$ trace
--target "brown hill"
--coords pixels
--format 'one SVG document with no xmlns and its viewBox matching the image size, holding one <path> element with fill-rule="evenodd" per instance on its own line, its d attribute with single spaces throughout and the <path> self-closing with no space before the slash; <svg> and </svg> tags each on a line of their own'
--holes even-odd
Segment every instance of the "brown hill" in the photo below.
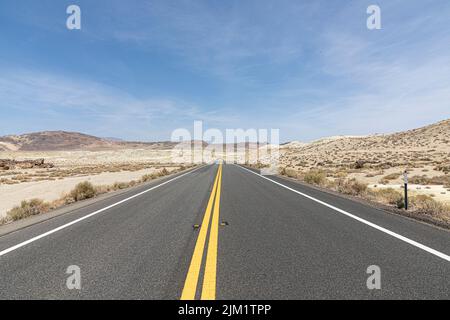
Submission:
<svg viewBox="0 0 450 320">
<path fill-rule="evenodd" d="M 83 150 L 88 150 L 92 151 L 113 149 L 130 148 L 156 148 L 163 149 L 172 147 L 174 143 L 168 142 L 158 142 L 152 143 L 134 142 L 120 141 L 97 137 L 80 133 L 60 131 L 47 131 L 20 135 L 13 135 L 0 137 L 0 151 L 60 151 Z"/>
</svg>

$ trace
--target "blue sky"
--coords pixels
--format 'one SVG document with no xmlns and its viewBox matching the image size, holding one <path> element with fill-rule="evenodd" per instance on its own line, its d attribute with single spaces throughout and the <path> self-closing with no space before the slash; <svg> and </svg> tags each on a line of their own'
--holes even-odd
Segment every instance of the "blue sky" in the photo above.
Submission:
<svg viewBox="0 0 450 320">
<path fill-rule="evenodd" d="M 344 134 L 356 135 L 396 131 L 417 127 L 450 117 L 450 1 L 446 0 L 359 0 L 272 1 L 264 0 L 195 0 L 127 1 L 1 0 L 0 5 L 0 135 L 49 130 L 77 131 L 104 137 L 115 137 L 132 140 L 167 140 L 174 129 L 182 127 L 192 130 L 194 120 L 203 120 L 206 128 L 279 128 L 282 141 L 295 140 L 307 141 L 325 136 Z M 66 28 L 66 8 L 71 4 L 80 5 L 82 12 L 82 30 L 71 31 Z M 377 4 L 381 7 L 382 30 L 367 30 L 367 6 Z"/>
</svg>

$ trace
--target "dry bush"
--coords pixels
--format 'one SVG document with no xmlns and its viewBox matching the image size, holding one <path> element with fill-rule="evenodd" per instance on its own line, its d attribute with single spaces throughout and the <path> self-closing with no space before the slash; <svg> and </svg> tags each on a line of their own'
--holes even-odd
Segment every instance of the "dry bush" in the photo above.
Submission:
<svg viewBox="0 0 450 320">
<path fill-rule="evenodd" d="M 354 165 L 355 170 L 356 169 L 361 169 L 365 167 L 363 166 L 367 163 L 366 162 L 365 160 L 357 160 Z"/>
<path fill-rule="evenodd" d="M 264 164 L 259 161 L 258 160 L 256 164 L 254 164 L 250 165 L 247 160 L 246 165 L 247 165 L 252 167 L 258 169 L 266 168 L 270 166 L 269 164 Z M 183 168 L 182 170 L 184 170 Z"/>
<path fill-rule="evenodd" d="M 3 225 L 11 221 L 11 219 L 7 216 L 3 217 L 1 217 L 0 220 L 0 225 Z"/>
<path fill-rule="evenodd" d="M 333 176 L 336 178 L 340 179 L 341 178 L 346 178 L 348 176 L 348 172 L 346 171 L 339 171 L 335 172 Z"/>
<path fill-rule="evenodd" d="M 96 185 L 95 187 L 96 195 L 98 195 L 106 193 L 113 191 L 112 186 L 110 185 Z"/>
<path fill-rule="evenodd" d="M 409 178 L 409 183 L 413 184 L 417 184 L 424 185 L 428 184 L 429 178 L 425 175 L 419 176 L 417 175 Z"/>
<path fill-rule="evenodd" d="M 128 188 L 133 186 L 137 184 L 136 183 L 135 181 L 131 181 L 129 182 L 117 182 L 112 185 L 111 189 L 114 190 L 120 190 Z"/>
<path fill-rule="evenodd" d="M 445 173 L 449 173 L 450 171 L 450 165 L 446 164 L 440 164 L 435 167 L 435 170 L 442 171 Z"/>
<path fill-rule="evenodd" d="M 292 178 L 298 178 L 298 171 L 292 168 L 287 168 L 289 167 L 285 168 L 284 169 L 284 175 L 285 175 Z"/>
<path fill-rule="evenodd" d="M 162 169 L 164 170 L 161 170 L 158 174 L 160 177 L 165 176 L 169 174 L 169 171 L 165 168 Z"/>
<path fill-rule="evenodd" d="M 409 179 L 410 184 L 430 185 L 439 185 L 450 186 L 450 176 L 437 176 L 429 178 L 425 175 L 421 175 L 423 176 L 414 176 Z"/>
<path fill-rule="evenodd" d="M 141 181 L 143 182 L 147 182 L 155 179 L 159 176 L 158 175 L 154 173 L 152 174 L 146 174 L 141 177 Z"/>
<path fill-rule="evenodd" d="M 393 189 L 394 188 L 387 188 L 385 189 L 381 189 L 374 191 L 371 192 L 371 195 L 374 196 L 375 200 L 392 205 L 396 205 L 399 208 L 403 207 L 404 205 L 403 195 L 399 192 L 398 191 Z"/>
<path fill-rule="evenodd" d="M 382 179 L 385 180 L 394 180 L 398 178 L 399 178 L 400 174 L 401 173 L 393 173 L 389 174 L 383 177 Z"/>
<path fill-rule="evenodd" d="M 420 211 L 428 215 L 435 216 L 447 219 L 450 219 L 450 206 L 442 203 L 435 200 L 431 197 L 426 195 L 418 195 L 411 198 L 411 204 L 415 209 Z"/>
<path fill-rule="evenodd" d="M 368 186 L 367 184 L 358 181 L 354 178 L 349 180 L 339 179 L 335 181 L 335 189 L 339 192 L 345 194 L 357 196 L 360 196 L 366 194 Z"/>
<path fill-rule="evenodd" d="M 17 206 L 6 213 L 10 220 L 16 221 L 27 217 L 41 214 L 49 211 L 51 205 L 39 199 L 33 199 L 29 201 L 22 201 L 20 206 Z"/>
<path fill-rule="evenodd" d="M 80 183 L 71 191 L 67 197 L 67 202 L 69 203 L 83 200 L 95 197 L 97 193 L 96 189 L 90 182 L 86 181 Z"/>
<path fill-rule="evenodd" d="M 324 172 L 320 170 L 311 170 L 305 174 L 303 178 L 305 182 L 311 184 L 320 186 L 325 184 L 326 182 L 327 181 L 325 172 Z"/>
<path fill-rule="evenodd" d="M 140 180 L 140 182 L 147 182 L 156 179 L 156 178 L 166 176 L 170 174 L 170 172 L 165 168 L 164 168 L 160 171 L 155 173 L 147 174 L 143 175 Z M 182 166 L 178 169 L 173 171 L 173 173 L 181 171 L 186 169 L 186 167 L 184 166 Z"/>
<path fill-rule="evenodd" d="M 450 176 L 444 175 L 446 176 L 437 176 L 430 178 L 429 183 L 429 184 L 436 185 L 450 185 Z"/>
</svg>

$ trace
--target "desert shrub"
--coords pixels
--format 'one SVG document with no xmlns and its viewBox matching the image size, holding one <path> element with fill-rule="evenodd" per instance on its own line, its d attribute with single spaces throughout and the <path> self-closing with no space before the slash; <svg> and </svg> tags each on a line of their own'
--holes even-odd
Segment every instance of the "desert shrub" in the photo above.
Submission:
<svg viewBox="0 0 450 320">
<path fill-rule="evenodd" d="M 425 175 L 419 176 L 417 175 L 409 178 L 409 183 L 414 184 L 419 184 L 424 185 L 428 184 L 429 180 L 427 176 Z"/>
<path fill-rule="evenodd" d="M 425 175 L 421 175 L 423 176 L 414 176 L 409 179 L 409 183 L 413 184 L 430 185 L 446 185 L 450 186 L 450 176 L 437 176 L 429 178 Z"/>
<path fill-rule="evenodd" d="M 429 184 L 436 185 L 450 185 L 450 176 L 446 176 L 440 175 L 442 176 L 436 176 L 429 179 Z"/>
<path fill-rule="evenodd" d="M 120 190 L 125 189 L 129 187 L 130 187 L 130 183 L 126 182 L 117 182 L 113 184 L 112 189 L 115 190 Z"/>
<path fill-rule="evenodd" d="M 405 207 L 405 202 L 403 198 L 399 199 L 398 199 L 396 203 L 397 208 L 400 209 L 404 209 Z"/>
<path fill-rule="evenodd" d="M 285 168 L 285 175 L 292 178 L 298 178 L 298 171 L 292 168 Z"/>
<path fill-rule="evenodd" d="M 338 172 L 334 173 L 334 177 L 337 178 L 344 178 L 348 176 L 348 172 L 346 171 L 336 171 Z"/>
<path fill-rule="evenodd" d="M 351 186 L 351 189 L 355 195 L 361 195 L 365 193 L 367 191 L 368 185 L 365 183 L 360 182 L 355 179 L 351 179 L 349 182 Z"/>
<path fill-rule="evenodd" d="M 14 221 L 22 219 L 30 216 L 37 215 L 47 212 L 50 208 L 50 205 L 42 200 L 38 199 L 33 199 L 29 201 L 22 201 L 20 206 L 17 206 L 7 212 L 7 216 Z"/>
<path fill-rule="evenodd" d="M 384 189 L 375 190 L 374 195 L 376 199 L 388 204 L 395 205 L 399 208 L 399 204 L 403 202 L 403 195 L 399 192 L 395 190 L 392 188 L 388 188 Z"/>
<path fill-rule="evenodd" d="M 1 217 L 0 220 L 0 225 L 6 224 L 7 223 L 11 221 L 11 218 L 8 216 L 4 217 Z"/>
<path fill-rule="evenodd" d="M 323 171 L 319 170 L 311 170 L 305 174 L 303 178 L 306 183 L 317 185 L 324 185 L 326 182 L 326 175 Z"/>
<path fill-rule="evenodd" d="M 438 165 L 435 169 L 435 170 L 442 171 L 445 173 L 446 173 L 450 172 L 450 165 L 442 164 Z"/>
<path fill-rule="evenodd" d="M 367 184 L 360 182 L 354 178 L 349 180 L 339 179 L 335 181 L 336 183 L 336 187 L 335 187 L 337 191 L 344 194 L 353 195 L 357 196 L 365 194 L 367 190 Z"/>
<path fill-rule="evenodd" d="M 269 167 L 270 166 L 269 164 L 265 164 L 259 161 L 257 161 L 257 163 L 252 165 L 252 167 L 257 168 L 255 169 L 260 169 Z"/>
<path fill-rule="evenodd" d="M 397 179 L 400 175 L 400 173 L 391 173 L 393 174 L 389 174 L 383 177 L 382 179 L 385 180 L 393 180 Z"/>
<path fill-rule="evenodd" d="M 158 174 L 160 177 L 165 176 L 169 174 L 169 171 L 165 168 L 163 168 Z"/>
<path fill-rule="evenodd" d="M 95 186 L 95 191 L 97 196 L 98 195 L 106 193 L 112 191 L 112 187 L 108 185 L 97 185 L 99 186 Z"/>
<path fill-rule="evenodd" d="M 426 214 L 434 216 L 441 216 L 450 217 L 450 207 L 447 205 L 442 203 L 435 200 L 431 197 L 426 195 L 418 195 L 411 198 L 411 205 L 416 209 Z"/>
<path fill-rule="evenodd" d="M 334 180 L 326 180 L 325 184 L 324 186 L 329 189 L 336 190 L 337 190 L 337 185 L 339 180 L 340 182 L 340 179 L 336 179 Z"/>
<path fill-rule="evenodd" d="M 140 181 L 143 182 L 147 182 L 156 179 L 156 178 L 165 176 L 170 174 L 170 172 L 165 168 L 164 168 L 160 171 L 155 173 L 147 174 L 146 174 L 142 176 Z"/>
<path fill-rule="evenodd" d="M 154 173 L 150 174 L 146 174 L 141 177 L 141 181 L 143 182 L 147 182 L 155 179 L 159 176 L 158 175 Z"/>
<path fill-rule="evenodd" d="M 86 181 L 78 184 L 69 194 L 69 203 L 71 198 L 72 201 L 80 201 L 86 199 L 93 198 L 97 193 L 95 188 L 90 182 Z"/>
<path fill-rule="evenodd" d="M 356 169 L 362 169 L 366 163 L 367 162 L 363 160 L 359 160 L 355 162 L 354 167 Z"/>
</svg>

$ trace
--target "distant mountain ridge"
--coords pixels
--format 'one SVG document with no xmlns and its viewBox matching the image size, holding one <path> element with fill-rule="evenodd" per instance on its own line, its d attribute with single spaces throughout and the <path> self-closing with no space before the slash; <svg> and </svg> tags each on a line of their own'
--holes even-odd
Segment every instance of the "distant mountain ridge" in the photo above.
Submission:
<svg viewBox="0 0 450 320">
<path fill-rule="evenodd" d="M 326 150 L 328 151 L 333 150 L 339 151 L 346 150 L 358 150 L 383 149 L 387 147 L 404 148 L 438 148 L 449 145 L 450 141 L 450 118 L 436 123 L 419 128 L 405 131 L 388 134 L 378 134 L 362 136 L 337 136 L 325 137 L 308 143 L 304 143 L 297 141 L 286 143 L 281 147 L 307 150 L 319 151 Z"/>
<path fill-rule="evenodd" d="M 19 135 L 12 135 L 0 137 L 0 151 L 61 151 L 84 150 L 90 150 L 94 151 L 111 149 L 132 148 L 171 148 L 175 144 L 171 142 L 132 142 L 102 138 L 76 132 L 58 131 L 45 131 Z"/>
<path fill-rule="evenodd" d="M 289 153 L 313 156 L 318 155 L 333 158 L 331 154 L 343 152 L 371 152 L 375 150 L 379 151 L 392 148 L 396 150 L 402 149 L 413 151 L 433 150 L 433 152 L 448 152 L 450 145 L 450 118 L 421 128 L 390 134 L 382 134 L 363 136 L 343 136 L 327 137 L 308 143 L 293 141 L 281 145 L 281 149 Z M 44 131 L 19 135 L 11 135 L 0 137 L 0 151 L 70 151 L 79 150 L 96 151 L 100 150 L 145 148 L 156 149 L 172 149 L 178 142 L 133 142 L 112 138 L 101 138 L 77 132 L 57 131 Z M 265 144 L 247 143 L 238 143 L 238 147 L 248 147 L 252 149 L 263 146 Z M 190 141 L 195 144 L 200 143 L 205 147 L 209 144 L 203 141 Z"/>
</svg>

